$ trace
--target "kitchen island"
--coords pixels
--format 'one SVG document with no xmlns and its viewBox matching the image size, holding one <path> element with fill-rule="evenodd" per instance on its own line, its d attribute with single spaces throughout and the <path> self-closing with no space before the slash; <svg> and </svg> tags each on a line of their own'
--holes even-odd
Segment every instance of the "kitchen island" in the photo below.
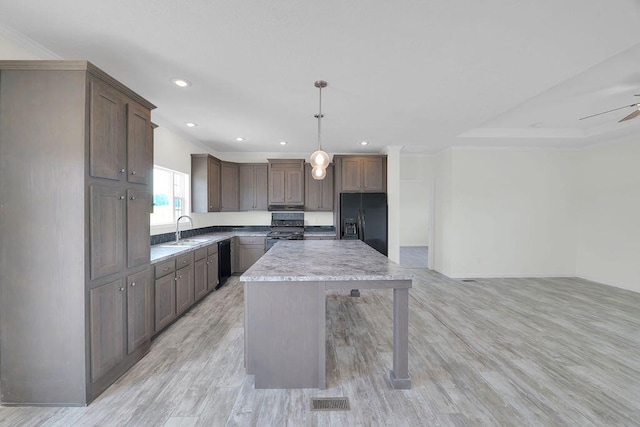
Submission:
<svg viewBox="0 0 640 427">
<path fill-rule="evenodd" d="M 241 276 L 245 292 L 245 362 L 247 373 L 255 376 L 255 388 L 326 388 L 325 310 L 327 290 L 374 289 L 393 289 L 394 316 L 393 321 L 393 366 L 389 374 L 389 380 L 392 387 L 398 389 L 412 388 L 408 372 L 408 292 L 412 284 L 413 274 L 359 240 L 322 240 L 318 241 L 280 241 Z"/>
</svg>

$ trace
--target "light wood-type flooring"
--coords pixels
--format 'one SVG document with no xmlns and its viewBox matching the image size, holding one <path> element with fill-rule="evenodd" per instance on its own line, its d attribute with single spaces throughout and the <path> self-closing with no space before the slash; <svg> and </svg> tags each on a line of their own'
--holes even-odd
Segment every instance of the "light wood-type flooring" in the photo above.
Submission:
<svg viewBox="0 0 640 427">
<path fill-rule="evenodd" d="M 411 268 L 428 268 L 428 246 L 400 246 L 400 260 L 399 264 L 404 267 Z"/>
<path fill-rule="evenodd" d="M 44 425 L 49 426 L 93 425 L 106 426 L 340 426 L 345 425 L 452 426 L 479 425 L 496 426 L 597 426 L 640 425 L 640 294 L 576 279 L 494 279 L 465 283 L 448 279 L 428 270 L 416 269 L 417 278 L 410 293 L 410 373 L 414 384 L 411 390 L 392 390 L 385 379 L 391 364 L 392 334 L 391 291 L 362 291 L 362 297 L 352 298 L 345 293 L 333 293 L 328 296 L 327 346 L 328 390 L 254 390 L 252 377 L 245 375 L 243 365 L 243 292 L 236 276 L 228 285 L 212 294 L 156 339 L 149 354 L 87 408 L 0 407 L 0 426 Z M 339 412 L 310 412 L 310 398 L 315 397 L 348 396 L 352 410 Z"/>
</svg>

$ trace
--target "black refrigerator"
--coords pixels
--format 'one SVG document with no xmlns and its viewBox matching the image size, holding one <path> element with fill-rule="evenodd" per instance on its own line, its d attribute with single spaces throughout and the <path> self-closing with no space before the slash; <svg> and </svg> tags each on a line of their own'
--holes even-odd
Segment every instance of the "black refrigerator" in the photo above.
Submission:
<svg viewBox="0 0 640 427">
<path fill-rule="evenodd" d="M 358 239 L 363 241 L 378 251 L 386 256 L 388 254 L 387 231 L 387 217 L 388 213 L 386 193 L 340 193 L 340 239 Z"/>
</svg>

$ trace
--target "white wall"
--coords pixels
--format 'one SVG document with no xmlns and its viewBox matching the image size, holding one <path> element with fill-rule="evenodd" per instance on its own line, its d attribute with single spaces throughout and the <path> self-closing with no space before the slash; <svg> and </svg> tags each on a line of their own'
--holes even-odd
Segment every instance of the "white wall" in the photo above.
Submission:
<svg viewBox="0 0 640 427">
<path fill-rule="evenodd" d="M 593 147 L 578 153 L 580 161 L 579 177 L 581 185 L 578 193 L 577 238 L 577 276 L 631 290 L 640 293 L 640 136 L 610 144 Z"/>
<path fill-rule="evenodd" d="M 433 269 L 447 276 L 451 275 L 452 262 L 454 258 L 452 243 L 453 231 L 453 222 L 452 224 L 453 212 L 452 188 L 453 180 L 453 150 L 445 150 L 433 158 L 433 173 L 435 184 L 435 201 L 434 218 L 435 228 L 432 230 L 433 236 L 434 247 L 429 249 L 433 257 Z"/>
<path fill-rule="evenodd" d="M 223 160 L 237 162 L 266 162 L 268 158 L 281 158 L 283 154 L 277 153 L 216 153 L 192 141 L 167 127 L 163 127 L 160 120 L 159 127 L 154 130 L 154 161 L 156 165 L 179 171 L 187 174 L 191 174 L 191 153 L 209 153 Z M 214 226 L 270 225 L 271 217 L 271 212 L 227 212 L 205 213 L 190 213 L 194 223 L 195 228 Z M 331 212 L 305 212 L 305 225 L 333 225 L 333 217 Z M 175 225 L 152 226 L 151 235 L 175 231 Z M 288 158 L 305 158 L 304 154 L 295 153 L 288 156 Z"/>
<path fill-rule="evenodd" d="M 576 173 L 575 152 L 540 150 L 490 150 L 456 149 L 453 153 L 453 188 L 452 237 L 453 257 L 450 274 L 454 277 L 575 276 L 575 196 L 574 177 Z"/>
<path fill-rule="evenodd" d="M 404 154 L 401 156 L 400 177 L 400 246 L 428 246 L 429 234 L 429 200 L 433 177 L 433 156 L 408 155 Z"/>
<path fill-rule="evenodd" d="M 400 154 L 402 146 L 387 146 L 387 193 L 388 215 L 388 258 L 395 262 L 399 263 L 400 257 L 400 180 L 401 158 Z"/>
</svg>

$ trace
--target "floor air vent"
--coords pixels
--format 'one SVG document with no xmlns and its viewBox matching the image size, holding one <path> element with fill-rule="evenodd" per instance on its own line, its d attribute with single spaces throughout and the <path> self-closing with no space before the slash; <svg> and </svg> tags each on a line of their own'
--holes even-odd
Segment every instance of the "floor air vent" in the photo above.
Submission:
<svg viewBox="0 0 640 427">
<path fill-rule="evenodd" d="M 350 410 L 350 406 L 349 402 L 348 397 L 339 397 L 335 398 L 312 398 L 311 411 L 343 411 Z"/>
<path fill-rule="evenodd" d="M 473 279 L 463 279 L 462 282 L 463 282 L 470 283 L 468 282 L 474 283 L 477 281 Z"/>
</svg>

